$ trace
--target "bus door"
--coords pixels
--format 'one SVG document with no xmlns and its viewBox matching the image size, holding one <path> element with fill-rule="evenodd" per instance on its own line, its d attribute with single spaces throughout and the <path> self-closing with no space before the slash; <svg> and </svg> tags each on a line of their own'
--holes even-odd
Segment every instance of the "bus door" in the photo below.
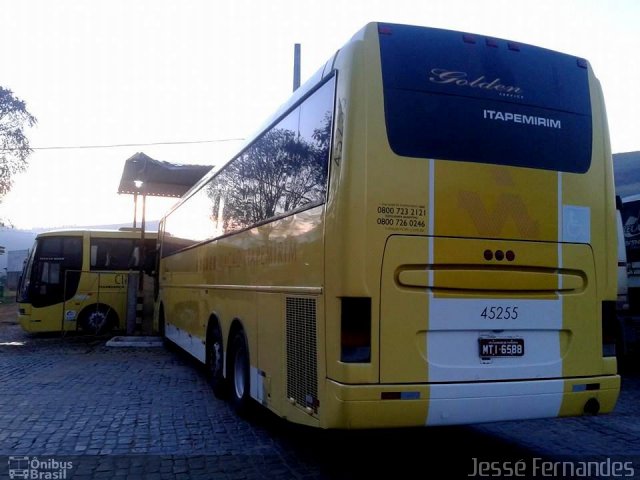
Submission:
<svg viewBox="0 0 640 480">
<path fill-rule="evenodd" d="M 68 300 L 75 295 L 78 287 L 82 265 L 82 237 L 43 237 L 38 241 L 32 267 L 29 297 L 31 305 L 36 308 L 49 307 L 60 309 L 60 319 L 62 319 L 63 302 Z"/>
</svg>

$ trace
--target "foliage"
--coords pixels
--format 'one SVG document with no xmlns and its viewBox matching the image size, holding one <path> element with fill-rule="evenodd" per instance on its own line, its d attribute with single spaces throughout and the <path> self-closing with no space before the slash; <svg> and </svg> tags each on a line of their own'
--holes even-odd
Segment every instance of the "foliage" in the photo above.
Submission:
<svg viewBox="0 0 640 480">
<path fill-rule="evenodd" d="M 15 96 L 11 90 L 0 87 L 0 199 L 9 191 L 12 185 L 14 175 L 25 170 L 27 165 L 27 159 L 32 152 L 28 139 L 25 134 L 25 128 L 34 126 L 37 122 L 36 118 L 27 111 L 25 102 Z"/>
</svg>

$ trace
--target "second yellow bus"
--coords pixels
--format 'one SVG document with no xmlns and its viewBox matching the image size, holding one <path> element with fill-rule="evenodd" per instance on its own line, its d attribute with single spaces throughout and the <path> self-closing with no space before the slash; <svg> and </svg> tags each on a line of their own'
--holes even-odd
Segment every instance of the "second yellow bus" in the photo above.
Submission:
<svg viewBox="0 0 640 480">
<path fill-rule="evenodd" d="M 128 273 L 139 271 L 143 255 L 145 259 L 144 269 L 149 272 L 155 267 L 157 232 L 145 232 L 144 253 L 140 229 L 124 229 L 117 231 L 87 230 L 78 229 L 47 232 L 38 235 L 24 267 L 18 291 L 19 322 L 24 330 L 31 333 L 50 332 L 83 331 L 89 333 L 102 333 L 113 330 L 121 330 L 125 328 Z"/>
</svg>

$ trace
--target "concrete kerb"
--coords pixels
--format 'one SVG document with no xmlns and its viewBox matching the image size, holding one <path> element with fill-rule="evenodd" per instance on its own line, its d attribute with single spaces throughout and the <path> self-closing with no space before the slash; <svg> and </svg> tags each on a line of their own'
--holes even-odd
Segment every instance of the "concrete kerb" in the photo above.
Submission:
<svg viewBox="0 0 640 480">
<path fill-rule="evenodd" d="M 117 336 L 114 337 L 106 343 L 106 346 L 111 347 L 163 347 L 163 341 L 161 337 L 149 336 Z"/>
</svg>

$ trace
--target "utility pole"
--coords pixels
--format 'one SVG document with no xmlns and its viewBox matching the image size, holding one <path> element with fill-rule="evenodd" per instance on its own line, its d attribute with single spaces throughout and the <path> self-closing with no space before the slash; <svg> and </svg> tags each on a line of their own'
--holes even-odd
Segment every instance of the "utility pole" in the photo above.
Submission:
<svg viewBox="0 0 640 480">
<path fill-rule="evenodd" d="M 293 84 L 293 91 L 297 90 L 300 85 L 300 79 L 301 57 L 301 44 L 297 43 L 294 46 L 294 61 Z"/>
</svg>

